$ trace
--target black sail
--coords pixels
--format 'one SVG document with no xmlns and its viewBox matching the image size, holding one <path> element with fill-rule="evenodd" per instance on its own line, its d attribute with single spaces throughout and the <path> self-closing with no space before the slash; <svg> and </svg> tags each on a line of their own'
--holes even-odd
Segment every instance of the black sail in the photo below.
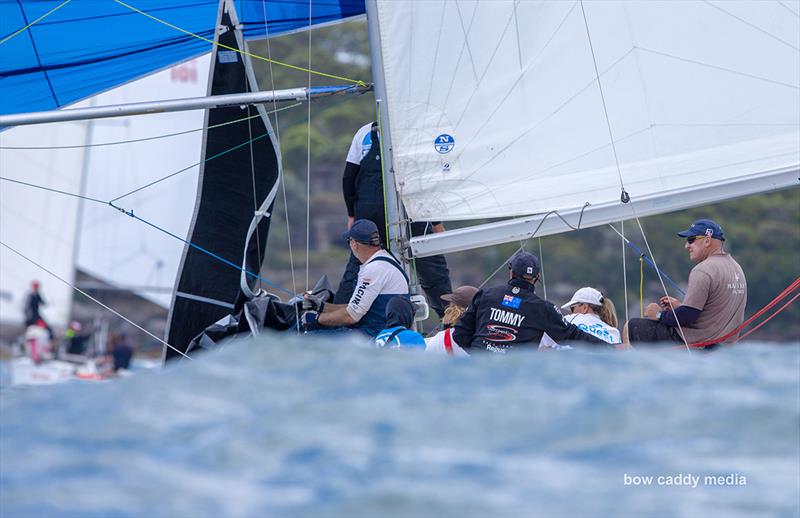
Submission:
<svg viewBox="0 0 800 518">
<path fill-rule="evenodd" d="M 166 332 L 166 342 L 185 353 L 190 341 L 207 327 L 230 313 L 252 295 L 259 282 L 255 276 L 243 274 L 242 269 L 257 275 L 263 261 L 273 204 L 280 174 L 278 152 L 269 120 L 262 105 L 245 107 L 224 107 L 207 110 L 197 197 L 194 214 L 176 281 Z M 218 30 L 216 40 L 225 47 L 215 45 L 212 56 L 209 95 L 217 95 L 258 91 L 249 61 L 246 57 L 230 48 L 246 50 L 232 2 L 221 2 L 217 26 L 228 28 Z M 165 347 L 165 360 L 181 355 L 176 351 Z"/>
</svg>

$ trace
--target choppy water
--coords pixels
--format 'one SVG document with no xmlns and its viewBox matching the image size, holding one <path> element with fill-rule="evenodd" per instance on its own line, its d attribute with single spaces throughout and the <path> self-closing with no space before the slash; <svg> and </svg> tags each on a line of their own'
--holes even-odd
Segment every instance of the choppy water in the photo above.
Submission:
<svg viewBox="0 0 800 518">
<path fill-rule="evenodd" d="M 745 344 L 711 354 L 675 352 L 518 354 L 457 361 L 421 354 L 378 351 L 331 342 L 301 343 L 295 337 L 273 336 L 232 345 L 222 352 L 110 383 L 66 385 L 0 390 L 0 516 L 532 516 L 674 515 L 679 516 L 800 516 L 800 345 Z M 659 485 L 657 476 L 699 475 L 698 487 Z M 625 485 L 625 476 L 656 476 L 650 486 Z M 739 485 L 708 486 L 704 476 L 729 475 L 728 481 Z"/>
</svg>

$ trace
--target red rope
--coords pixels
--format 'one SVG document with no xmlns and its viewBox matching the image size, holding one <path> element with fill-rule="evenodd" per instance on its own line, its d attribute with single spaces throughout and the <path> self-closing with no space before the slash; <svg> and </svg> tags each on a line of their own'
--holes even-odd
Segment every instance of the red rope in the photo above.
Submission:
<svg viewBox="0 0 800 518">
<path fill-rule="evenodd" d="M 800 276 L 795 281 L 790 284 L 787 288 L 763 308 L 729 333 L 721 337 L 714 339 L 696 343 L 688 344 L 688 347 L 695 348 L 701 348 L 706 346 L 723 342 L 738 333 L 744 328 L 777 304 L 800 286 Z M 790 305 L 797 297 L 797 295 L 765 320 L 743 336 L 731 343 L 735 343 L 759 328 Z M 680 346 L 681 349 L 687 346 Z"/>
<path fill-rule="evenodd" d="M 756 326 L 738 338 L 738 340 L 742 340 L 750 334 L 755 331 L 761 327 L 778 314 L 782 311 L 799 297 L 800 297 L 800 293 L 798 293 L 778 310 Z"/>
</svg>

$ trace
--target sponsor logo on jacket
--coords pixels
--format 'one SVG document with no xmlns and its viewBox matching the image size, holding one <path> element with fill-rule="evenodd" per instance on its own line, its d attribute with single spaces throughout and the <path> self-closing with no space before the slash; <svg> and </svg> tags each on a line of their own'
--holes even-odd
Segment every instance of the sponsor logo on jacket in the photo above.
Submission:
<svg viewBox="0 0 800 518">
<path fill-rule="evenodd" d="M 362 297 L 365 293 L 368 286 L 370 285 L 370 281 L 366 279 L 356 288 L 354 298 L 352 299 L 353 305 L 357 306 L 360 305 Z"/>
</svg>

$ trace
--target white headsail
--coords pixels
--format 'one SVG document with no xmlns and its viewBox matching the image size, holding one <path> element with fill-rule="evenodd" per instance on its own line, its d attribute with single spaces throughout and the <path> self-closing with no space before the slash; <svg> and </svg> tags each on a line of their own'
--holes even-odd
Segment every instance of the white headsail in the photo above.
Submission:
<svg viewBox="0 0 800 518">
<path fill-rule="evenodd" d="M 36 186 L 108 201 L 190 166 L 187 170 L 155 186 L 119 200 L 116 204 L 179 236 L 184 236 L 190 223 L 198 172 L 198 150 L 202 140 L 203 112 L 193 111 L 122 119 L 59 123 L 13 128 L 0 133 L 0 165 L 2 176 L 31 185 L 3 182 L 0 191 L 0 232 L 4 243 L 71 283 L 77 267 L 114 286 L 123 287 L 164 287 L 164 292 L 140 292 L 165 307 L 169 304 L 171 287 L 177 270 L 183 243 L 114 210 L 107 205 L 40 189 Z M 47 274 L 38 267 L 3 247 L 0 251 L 0 281 L 3 297 L 0 301 L 0 322 L 21 323 L 25 292 L 32 279 L 41 280 L 46 305 L 42 312 L 50 324 L 60 327 L 67 324 L 74 294 L 72 288 Z M 204 95 L 206 89 L 209 57 L 204 56 L 101 94 L 72 106 L 81 107 Z M 199 130 L 178 136 L 117 145 L 101 146 L 97 144 L 145 139 L 192 130 Z M 50 149 L 8 149 L 37 147 Z"/>
<path fill-rule="evenodd" d="M 634 217 L 631 207 L 620 202 L 623 187 L 634 201 L 649 200 L 642 213 L 665 212 L 685 206 L 681 193 L 693 193 L 692 204 L 715 201 L 727 186 L 747 182 L 746 191 L 764 191 L 796 184 L 800 157 L 800 3 L 785 1 L 659 1 L 549 2 L 506 0 L 427 0 L 423 2 L 377 1 L 397 188 L 412 219 L 449 221 L 479 218 L 509 218 L 553 211 L 578 211 L 586 204 L 606 210 L 605 220 Z M 734 188 L 725 197 L 745 194 Z M 446 234 L 419 240 L 448 239 Z M 476 238 L 475 246 L 489 243 Z"/>
</svg>

